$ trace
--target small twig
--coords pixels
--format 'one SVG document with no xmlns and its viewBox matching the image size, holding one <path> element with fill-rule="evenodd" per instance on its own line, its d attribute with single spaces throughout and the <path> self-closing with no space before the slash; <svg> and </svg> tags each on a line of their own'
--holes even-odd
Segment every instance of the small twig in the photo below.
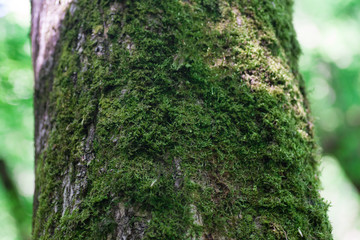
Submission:
<svg viewBox="0 0 360 240">
<path fill-rule="evenodd" d="M 6 166 L 6 162 L 2 159 L 0 159 L 0 178 L 3 185 L 7 193 L 9 204 L 10 202 L 12 214 L 14 218 L 16 221 L 18 230 L 23 240 L 25 240 L 29 239 L 29 235 L 27 231 L 27 227 L 25 222 L 24 220 L 25 210 L 16 186 L 9 173 Z"/>
<path fill-rule="evenodd" d="M 16 188 L 13 182 L 8 173 L 5 162 L 4 160 L 0 159 L 0 177 L 6 190 L 9 192 L 13 192 Z"/>
</svg>

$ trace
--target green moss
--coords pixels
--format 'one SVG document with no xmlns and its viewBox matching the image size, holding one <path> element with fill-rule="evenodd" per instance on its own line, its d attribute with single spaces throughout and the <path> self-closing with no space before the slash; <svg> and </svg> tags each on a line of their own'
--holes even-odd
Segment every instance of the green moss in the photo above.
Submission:
<svg viewBox="0 0 360 240">
<path fill-rule="evenodd" d="M 297 61 L 299 50 L 291 23 L 290 1 L 128 1 L 115 4 L 108 1 L 79 1 L 76 14 L 66 16 L 64 32 L 58 46 L 56 70 L 50 99 L 54 128 L 50 135 L 47 146 L 37 164 L 37 188 L 40 192 L 33 233 L 34 239 L 113 239 L 118 225 L 115 213 L 121 204 L 137 213 L 130 215 L 127 225 L 134 229 L 141 223 L 146 223 L 143 239 L 198 239 L 202 236 L 209 239 L 285 239 L 301 239 L 299 228 L 306 239 L 331 239 L 331 231 L 326 214 L 327 205 L 323 203 L 318 192 L 316 149 L 297 70 Z M 69 200 L 65 193 L 72 190 L 74 197 Z"/>
</svg>

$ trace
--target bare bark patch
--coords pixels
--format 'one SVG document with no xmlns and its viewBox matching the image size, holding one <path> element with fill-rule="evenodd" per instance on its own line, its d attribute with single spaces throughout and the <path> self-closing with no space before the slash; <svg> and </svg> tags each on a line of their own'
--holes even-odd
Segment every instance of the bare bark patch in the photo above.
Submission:
<svg viewBox="0 0 360 240">
<path fill-rule="evenodd" d="M 115 233 L 108 234 L 107 239 L 121 239 L 134 240 L 143 238 L 149 222 L 151 217 L 151 214 L 140 209 L 141 208 L 131 206 L 131 207 L 126 206 L 123 202 L 119 202 L 114 212 L 115 220 L 117 227 Z"/>
<path fill-rule="evenodd" d="M 39 73 L 42 67 L 49 61 L 51 66 L 54 59 L 53 60 L 53 55 L 55 51 L 55 47 L 59 39 L 60 35 L 61 22 L 64 18 L 67 11 L 71 3 L 75 2 L 75 0 L 32 0 L 32 28 L 31 32 L 32 46 L 32 51 L 35 79 L 38 79 Z M 74 12 L 76 8 L 75 6 L 71 6 L 71 11 Z"/>
</svg>

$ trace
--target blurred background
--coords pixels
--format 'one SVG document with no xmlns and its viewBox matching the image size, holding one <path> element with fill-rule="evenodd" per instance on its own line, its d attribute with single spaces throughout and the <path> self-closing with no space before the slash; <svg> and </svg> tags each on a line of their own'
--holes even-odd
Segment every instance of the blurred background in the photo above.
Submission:
<svg viewBox="0 0 360 240">
<path fill-rule="evenodd" d="M 360 240 L 360 202 L 359 198 L 360 184 L 360 0 L 297 0 L 295 4 L 294 23 L 303 52 L 300 62 L 300 67 L 306 83 L 319 142 L 323 150 L 321 179 L 323 186 L 322 195 L 331 205 L 329 214 L 333 227 L 334 240 Z M 0 0 L 0 191 L 0 240 L 26 239 L 31 233 L 32 197 L 34 185 L 33 112 L 32 92 L 33 80 L 30 51 L 30 0 Z"/>
<path fill-rule="evenodd" d="M 294 24 L 303 53 L 300 59 L 300 69 L 306 82 L 307 90 L 315 123 L 318 140 L 323 152 L 321 169 L 322 173 L 321 178 L 323 187 L 322 196 L 331 204 L 329 215 L 333 228 L 334 240 L 360 240 L 360 207 L 359 203 L 360 183 L 360 0 L 295 0 Z"/>
</svg>

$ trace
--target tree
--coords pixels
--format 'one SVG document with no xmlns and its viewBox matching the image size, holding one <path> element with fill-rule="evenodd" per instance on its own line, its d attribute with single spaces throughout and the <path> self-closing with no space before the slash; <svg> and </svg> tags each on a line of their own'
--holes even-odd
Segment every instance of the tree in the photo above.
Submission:
<svg viewBox="0 0 360 240">
<path fill-rule="evenodd" d="M 312 126 L 302 80 L 297 64 L 300 51 L 292 24 L 292 0 L 263 1 L 253 0 L 224 1 L 204 0 L 91 1 L 87 0 L 50 2 L 32 0 L 32 41 L 35 76 L 36 154 L 36 187 L 34 200 L 33 239 L 331 239 L 331 228 L 326 215 L 327 206 L 319 195 L 318 164 Z"/>
</svg>

